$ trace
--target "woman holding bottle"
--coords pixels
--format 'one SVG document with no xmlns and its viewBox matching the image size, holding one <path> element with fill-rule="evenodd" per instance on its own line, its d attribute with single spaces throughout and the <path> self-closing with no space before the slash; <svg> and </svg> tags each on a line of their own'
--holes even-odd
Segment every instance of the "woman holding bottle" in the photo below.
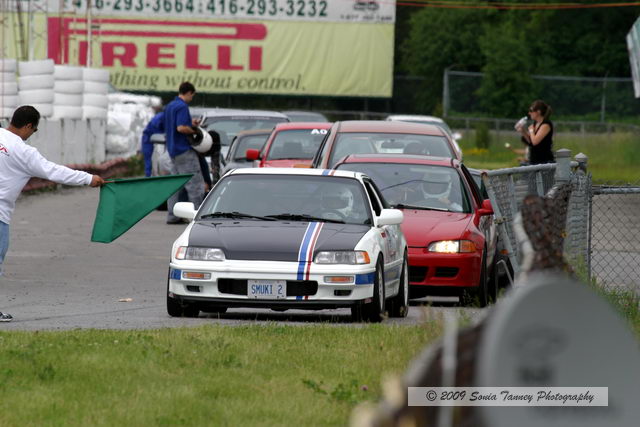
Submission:
<svg viewBox="0 0 640 427">
<path fill-rule="evenodd" d="M 528 115 L 535 122 L 527 128 L 523 125 L 519 126 L 517 130 L 522 134 L 522 141 L 529 146 L 529 160 L 531 165 L 555 162 L 553 151 L 553 125 L 549 118 L 551 111 L 551 106 L 540 100 L 536 100 L 530 105 Z"/>
</svg>

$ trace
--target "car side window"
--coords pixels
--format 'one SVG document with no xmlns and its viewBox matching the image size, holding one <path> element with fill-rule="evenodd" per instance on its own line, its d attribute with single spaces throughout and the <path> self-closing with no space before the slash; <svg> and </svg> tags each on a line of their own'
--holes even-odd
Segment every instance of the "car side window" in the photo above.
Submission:
<svg viewBox="0 0 640 427">
<path fill-rule="evenodd" d="M 312 162 L 312 168 L 316 168 L 320 167 L 322 160 L 325 156 L 328 146 L 328 139 L 330 135 L 330 130 L 328 130 L 324 137 Z"/>
<path fill-rule="evenodd" d="M 372 206 L 376 216 L 380 216 L 382 208 L 382 204 L 379 199 L 376 191 L 370 181 L 365 180 L 364 182 L 365 188 L 369 197 L 371 201 Z"/>
<path fill-rule="evenodd" d="M 471 174 L 467 168 L 463 165 L 461 165 L 461 169 L 466 181 L 471 190 L 473 197 L 478 205 L 479 206 L 481 205 L 483 200 L 489 196 L 485 197 L 481 193 L 476 182 Z"/>
</svg>

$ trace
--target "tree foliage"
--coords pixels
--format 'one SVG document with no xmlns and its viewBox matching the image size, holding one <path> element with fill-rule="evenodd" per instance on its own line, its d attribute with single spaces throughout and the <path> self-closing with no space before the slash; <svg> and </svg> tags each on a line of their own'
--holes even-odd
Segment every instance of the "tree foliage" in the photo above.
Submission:
<svg viewBox="0 0 640 427">
<path fill-rule="evenodd" d="M 511 117 L 537 97 L 535 84 L 529 76 L 534 74 L 594 77 L 630 77 L 629 61 L 625 37 L 640 13 L 639 7 L 556 10 L 444 9 L 442 8 L 413 8 L 408 19 L 403 20 L 407 25 L 399 46 L 398 72 L 423 77 L 425 83 L 415 91 L 415 101 L 423 111 L 429 112 L 442 103 L 442 78 L 446 68 L 463 71 L 483 71 L 485 76 L 478 94 L 482 96 L 481 107 L 488 113 Z M 523 0 L 515 0 L 514 3 L 527 3 Z"/>
</svg>

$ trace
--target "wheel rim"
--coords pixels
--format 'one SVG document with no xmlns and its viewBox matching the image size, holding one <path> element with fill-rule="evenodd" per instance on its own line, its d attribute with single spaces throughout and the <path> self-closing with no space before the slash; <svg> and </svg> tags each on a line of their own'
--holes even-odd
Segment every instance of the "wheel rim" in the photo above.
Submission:
<svg viewBox="0 0 640 427">
<path fill-rule="evenodd" d="M 377 273 L 378 277 L 378 286 L 379 306 L 379 310 L 381 313 L 383 309 L 384 299 L 384 283 L 382 275 L 382 273 L 379 268 Z"/>
<path fill-rule="evenodd" d="M 409 283 L 408 276 L 408 265 L 406 259 L 405 259 L 403 268 L 404 270 L 404 278 L 403 283 L 404 295 L 403 302 L 405 307 L 408 306 Z"/>
</svg>

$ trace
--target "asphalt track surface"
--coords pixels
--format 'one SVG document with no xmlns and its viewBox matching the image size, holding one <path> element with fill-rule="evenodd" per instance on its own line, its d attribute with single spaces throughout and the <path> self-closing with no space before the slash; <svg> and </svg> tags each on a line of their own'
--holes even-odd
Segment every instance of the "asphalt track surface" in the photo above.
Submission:
<svg viewBox="0 0 640 427">
<path fill-rule="evenodd" d="M 245 325 L 275 322 L 298 325 L 327 323 L 338 325 L 361 325 L 351 322 L 349 309 L 311 311 L 293 310 L 279 313 L 266 309 L 232 309 L 220 316 L 201 313 L 199 318 L 170 318 L 166 311 L 166 281 L 171 244 L 187 225 L 169 225 L 165 224 L 166 212 L 154 211 L 114 242 L 107 244 L 90 242 L 90 238 L 100 191 L 92 188 L 62 188 L 54 192 L 23 196 L 19 199 L 12 219 L 10 247 L 4 265 L 4 275 L 0 277 L 0 310 L 12 314 L 14 318 L 13 322 L 0 323 L 0 330 L 61 330 L 81 328 L 110 329 L 150 329 L 211 324 Z M 388 319 L 384 322 L 410 325 L 420 323 L 443 312 L 452 313 L 465 312 L 465 316 L 475 316 L 480 310 L 453 308 L 454 299 L 440 299 L 429 307 L 414 302 L 406 319 Z"/>
</svg>

